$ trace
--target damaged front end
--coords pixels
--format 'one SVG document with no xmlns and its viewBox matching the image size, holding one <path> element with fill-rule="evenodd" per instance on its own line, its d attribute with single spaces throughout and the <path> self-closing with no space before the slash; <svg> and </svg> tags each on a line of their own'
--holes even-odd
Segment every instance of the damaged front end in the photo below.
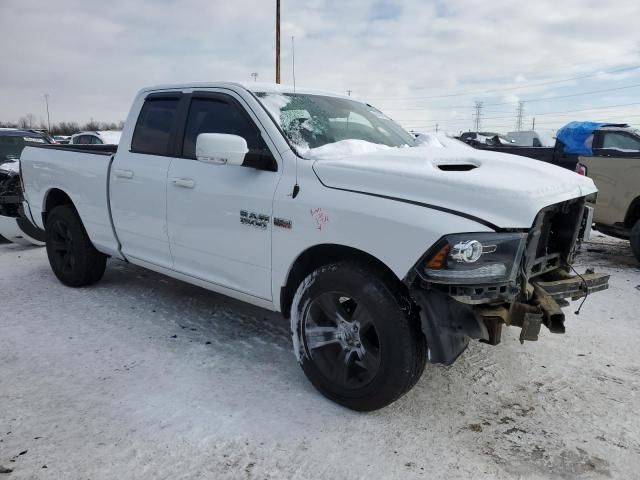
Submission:
<svg viewBox="0 0 640 480">
<path fill-rule="evenodd" d="M 527 231 L 513 230 L 485 233 L 454 234 L 443 237 L 416 265 L 405 281 L 415 302 L 419 306 L 422 326 L 429 345 L 429 358 L 432 363 L 451 364 L 465 349 L 470 338 L 494 345 L 500 343 L 503 324 L 521 327 L 520 342 L 537 340 L 542 324 L 554 333 L 565 333 L 563 308 L 569 305 L 567 299 L 576 300 L 595 292 L 607 289 L 609 276 L 588 270 L 583 274 L 578 274 L 571 266 L 580 243 L 590 229 L 591 212 L 583 197 L 546 207 L 538 213 L 531 229 Z"/>
</svg>

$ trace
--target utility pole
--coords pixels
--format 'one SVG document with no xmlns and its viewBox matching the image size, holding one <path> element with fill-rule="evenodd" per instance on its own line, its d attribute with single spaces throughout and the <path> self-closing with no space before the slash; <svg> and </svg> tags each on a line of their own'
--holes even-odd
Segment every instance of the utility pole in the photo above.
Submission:
<svg viewBox="0 0 640 480">
<path fill-rule="evenodd" d="M 276 83 L 279 84 L 281 83 L 280 60 L 280 0 L 276 0 Z"/>
<path fill-rule="evenodd" d="M 437 123 L 436 122 L 435 129 L 436 133 L 438 133 L 439 128 L 439 124 Z"/>
<path fill-rule="evenodd" d="M 52 131 L 51 130 L 50 122 L 49 105 L 49 94 L 44 94 L 45 104 L 46 104 L 47 118 L 48 132 Z"/>
<path fill-rule="evenodd" d="M 480 131 L 481 123 L 481 119 L 483 103 L 482 101 L 476 101 L 475 104 L 475 131 L 478 132 Z"/>
<path fill-rule="evenodd" d="M 351 96 L 352 90 L 348 89 L 347 91 L 347 95 L 350 96 Z"/>
<path fill-rule="evenodd" d="M 251 72 L 251 77 L 253 78 L 254 82 L 257 82 L 258 74 L 257 72 L 253 72 L 252 74 Z"/>
<path fill-rule="evenodd" d="M 517 113 L 516 128 L 517 132 L 522 130 L 523 123 L 524 105 L 524 101 L 519 101 L 517 109 Z"/>
<path fill-rule="evenodd" d="M 292 47 L 292 68 L 293 86 L 294 92 L 295 94 L 296 87 L 295 66 L 295 37 L 293 36 L 291 37 Z"/>
<path fill-rule="evenodd" d="M 532 130 L 535 130 L 535 117 L 533 117 L 532 124 Z"/>
</svg>

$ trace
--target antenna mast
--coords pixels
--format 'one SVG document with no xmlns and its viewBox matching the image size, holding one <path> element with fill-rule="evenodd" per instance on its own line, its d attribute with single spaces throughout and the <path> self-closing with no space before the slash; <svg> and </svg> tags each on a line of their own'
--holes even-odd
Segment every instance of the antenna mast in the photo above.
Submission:
<svg viewBox="0 0 640 480">
<path fill-rule="evenodd" d="M 276 0 L 276 83 L 279 84 L 281 83 L 280 66 L 280 0 Z"/>
</svg>

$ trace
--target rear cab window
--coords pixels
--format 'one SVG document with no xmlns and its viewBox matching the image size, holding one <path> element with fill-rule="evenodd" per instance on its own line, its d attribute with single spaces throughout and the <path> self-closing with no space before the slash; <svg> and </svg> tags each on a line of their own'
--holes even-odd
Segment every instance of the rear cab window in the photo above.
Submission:
<svg viewBox="0 0 640 480">
<path fill-rule="evenodd" d="M 164 156 L 172 156 L 171 145 L 171 135 L 174 130 L 174 126 L 176 119 L 178 106 L 180 99 L 177 97 L 153 97 L 149 96 L 145 101 L 137 121 L 132 140 L 131 147 L 131 152 L 136 153 Z"/>
</svg>

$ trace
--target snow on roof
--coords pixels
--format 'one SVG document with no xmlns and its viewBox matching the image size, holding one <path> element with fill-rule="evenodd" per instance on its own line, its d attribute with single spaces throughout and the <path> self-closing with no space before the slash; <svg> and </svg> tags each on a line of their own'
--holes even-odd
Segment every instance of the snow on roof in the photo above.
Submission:
<svg viewBox="0 0 640 480">
<path fill-rule="evenodd" d="M 267 93 L 279 93 L 321 95 L 344 98 L 356 101 L 359 101 L 356 98 L 328 91 L 294 86 L 290 85 L 265 82 L 237 81 L 224 81 L 220 82 L 193 82 L 178 84 L 172 84 L 160 85 L 143 88 L 140 92 L 146 92 L 162 90 L 194 89 L 201 88 L 212 88 L 228 86 L 240 87 L 254 93 L 264 92 Z"/>
<path fill-rule="evenodd" d="M 122 131 L 116 131 L 110 130 L 108 131 L 100 131 L 96 132 L 103 140 L 105 144 L 118 145 L 122 134 Z"/>
</svg>

